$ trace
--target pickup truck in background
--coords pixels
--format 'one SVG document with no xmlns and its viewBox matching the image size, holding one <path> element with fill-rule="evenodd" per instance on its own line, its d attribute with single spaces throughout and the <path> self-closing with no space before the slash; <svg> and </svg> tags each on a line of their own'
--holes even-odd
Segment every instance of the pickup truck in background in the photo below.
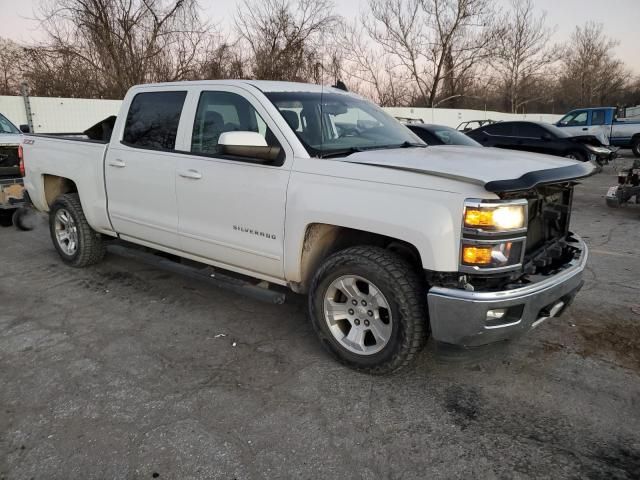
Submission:
<svg viewBox="0 0 640 480">
<path fill-rule="evenodd" d="M 602 107 L 600 108 L 590 108 L 574 110 L 568 113 L 557 122 L 556 126 L 560 127 L 575 135 L 590 135 L 595 136 L 604 144 L 632 150 L 636 157 L 640 157 L 640 120 L 634 120 L 617 118 L 617 109 L 613 107 Z"/>
<path fill-rule="evenodd" d="M 407 364 L 431 335 L 436 341 L 463 346 L 476 346 L 512 338 L 563 312 L 580 288 L 587 257 L 586 243 L 569 230 L 572 194 L 576 180 L 594 173 L 591 164 L 541 155 L 496 149 L 453 146 L 428 147 L 414 134 L 375 105 L 351 93 L 316 85 L 246 80 L 185 82 L 135 86 L 127 93 L 118 116 L 91 130 L 87 138 L 27 135 L 24 141 L 25 183 L 35 208 L 49 213 L 52 242 L 65 264 L 81 268 L 101 261 L 108 239 L 117 238 L 254 278 L 256 282 L 282 285 L 308 296 L 309 316 L 323 346 L 345 365 L 372 373 L 389 373 Z"/>
</svg>

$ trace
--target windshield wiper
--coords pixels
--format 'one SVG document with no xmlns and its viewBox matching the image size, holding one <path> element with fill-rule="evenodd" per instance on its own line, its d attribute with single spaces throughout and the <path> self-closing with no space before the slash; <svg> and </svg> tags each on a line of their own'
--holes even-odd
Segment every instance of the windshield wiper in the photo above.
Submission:
<svg viewBox="0 0 640 480">
<path fill-rule="evenodd" d="M 319 155 L 319 158 L 345 157 L 350 155 L 356 153 L 364 151 L 364 149 L 359 147 L 349 147 L 351 148 L 332 151 L 325 153 Z"/>
<path fill-rule="evenodd" d="M 384 145 L 371 146 L 365 147 L 351 147 L 347 149 L 343 149 L 334 151 L 330 151 L 326 153 L 319 155 L 319 158 L 345 157 L 355 153 L 372 150 L 390 149 L 405 148 L 424 148 L 429 146 L 421 143 L 413 142 L 406 141 L 400 144 Z"/>
</svg>

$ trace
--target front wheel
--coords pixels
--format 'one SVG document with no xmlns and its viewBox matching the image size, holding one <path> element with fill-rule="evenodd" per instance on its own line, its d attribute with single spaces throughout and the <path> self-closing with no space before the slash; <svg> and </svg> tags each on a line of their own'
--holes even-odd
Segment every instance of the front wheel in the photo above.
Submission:
<svg viewBox="0 0 640 480">
<path fill-rule="evenodd" d="M 55 247 L 63 261 L 72 267 L 85 267 L 99 262 L 105 254 L 105 248 L 101 234 L 93 230 L 85 218 L 78 194 L 73 193 L 59 196 L 51 207 L 49 219 L 51 237 Z"/>
<path fill-rule="evenodd" d="M 427 334 L 426 289 L 416 272 L 400 257 L 393 253 L 377 247 L 353 247 L 337 253 L 328 258 L 315 274 L 310 288 L 309 299 L 310 316 L 314 328 L 325 348 L 342 363 L 352 368 L 374 374 L 387 374 L 404 367 L 424 345 Z"/>
</svg>

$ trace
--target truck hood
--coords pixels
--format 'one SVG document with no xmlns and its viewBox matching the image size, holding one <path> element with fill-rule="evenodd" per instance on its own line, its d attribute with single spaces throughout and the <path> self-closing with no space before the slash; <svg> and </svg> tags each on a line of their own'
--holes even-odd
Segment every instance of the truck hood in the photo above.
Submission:
<svg viewBox="0 0 640 480">
<path fill-rule="evenodd" d="M 414 172 L 422 174 L 447 178 L 483 186 L 488 191 L 497 193 L 526 190 L 542 184 L 565 182 L 588 176 L 595 173 L 595 167 L 589 163 L 571 160 L 545 155 L 504 149 L 462 146 L 432 146 L 425 148 L 413 148 L 374 150 L 356 153 L 348 156 L 343 161 L 348 162 Z"/>
</svg>

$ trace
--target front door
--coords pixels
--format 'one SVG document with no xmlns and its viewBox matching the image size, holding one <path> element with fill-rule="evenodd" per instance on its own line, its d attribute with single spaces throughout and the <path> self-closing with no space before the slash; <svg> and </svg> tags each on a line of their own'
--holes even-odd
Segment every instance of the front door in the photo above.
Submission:
<svg viewBox="0 0 640 480">
<path fill-rule="evenodd" d="M 265 108 L 247 92 L 234 87 L 220 87 L 215 90 L 202 90 L 193 96 L 191 108 L 195 111 L 191 134 L 185 137 L 186 151 L 178 160 L 176 182 L 179 216 L 178 229 L 184 251 L 241 271 L 258 272 L 279 279 L 284 278 L 283 257 L 284 227 L 287 186 L 291 169 L 292 152 L 282 134 L 270 127 L 272 122 Z M 250 131 L 260 133 L 270 146 L 278 146 L 282 148 L 280 161 L 268 164 L 249 158 L 224 156 L 217 143 L 221 134 L 229 131 Z"/>
<path fill-rule="evenodd" d="M 112 140 L 105 161 L 105 179 L 110 219 L 116 231 L 124 237 L 178 249 L 179 241 L 177 232 L 178 216 L 175 185 L 176 155 L 174 151 L 182 109 L 186 96 L 186 91 L 138 92 L 131 102 L 121 138 Z"/>
</svg>

